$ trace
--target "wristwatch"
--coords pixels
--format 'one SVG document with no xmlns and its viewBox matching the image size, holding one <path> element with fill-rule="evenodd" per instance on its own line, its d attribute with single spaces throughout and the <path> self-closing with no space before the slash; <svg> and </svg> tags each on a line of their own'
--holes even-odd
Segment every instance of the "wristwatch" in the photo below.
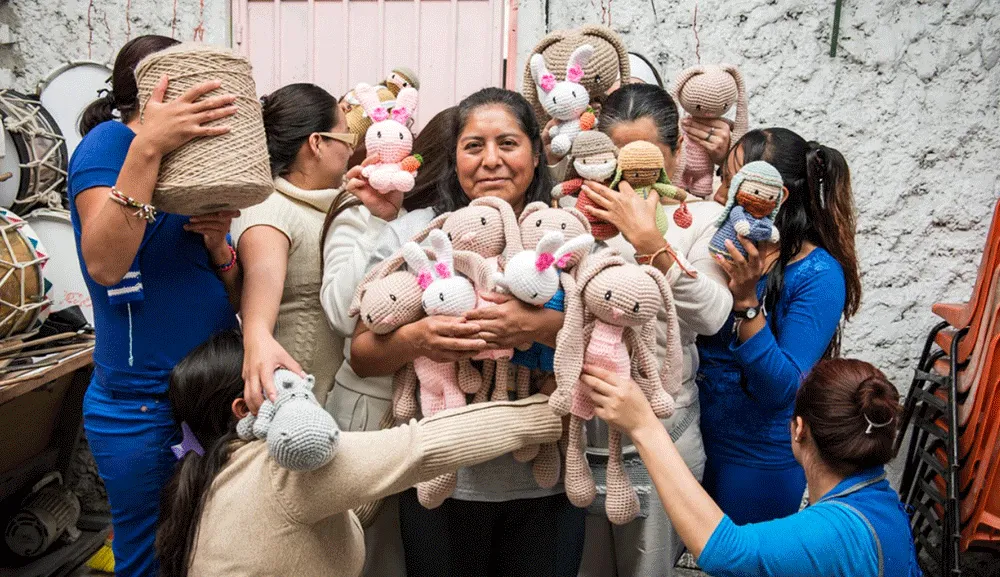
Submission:
<svg viewBox="0 0 1000 577">
<path fill-rule="evenodd" d="M 745 320 L 752 320 L 759 315 L 765 315 L 763 304 L 756 307 L 749 307 L 743 310 L 733 310 L 736 319 Z"/>
</svg>

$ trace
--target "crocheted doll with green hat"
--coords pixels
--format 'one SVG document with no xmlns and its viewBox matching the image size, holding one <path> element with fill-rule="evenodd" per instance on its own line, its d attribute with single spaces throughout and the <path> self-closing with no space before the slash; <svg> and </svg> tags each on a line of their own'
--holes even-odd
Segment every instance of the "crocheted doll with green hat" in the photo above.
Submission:
<svg viewBox="0 0 1000 577">
<path fill-rule="evenodd" d="M 640 195 L 645 199 L 655 192 L 661 199 L 668 198 L 683 202 L 688 197 L 685 191 L 671 184 L 666 172 L 662 153 L 656 145 L 645 141 L 636 141 L 626 145 L 619 151 L 617 172 L 610 186 L 613 190 L 619 190 L 621 182 L 627 182 Z M 661 203 L 657 203 L 655 216 L 657 228 L 664 235 L 669 227 L 666 214 Z M 688 228 L 691 224 L 691 220 L 683 216 L 688 213 L 684 205 L 674 213 L 675 223 L 682 228 Z"/>
<path fill-rule="evenodd" d="M 738 237 L 740 236 L 755 242 L 765 241 L 778 242 L 780 237 L 774 222 L 781 204 L 787 194 L 781 175 L 773 166 L 764 161 L 756 161 L 745 164 L 733 178 L 729 190 L 727 205 L 717 222 L 719 228 L 710 242 L 709 250 L 730 260 L 732 259 L 725 243 L 729 239 L 745 258 L 747 253 Z"/>
</svg>

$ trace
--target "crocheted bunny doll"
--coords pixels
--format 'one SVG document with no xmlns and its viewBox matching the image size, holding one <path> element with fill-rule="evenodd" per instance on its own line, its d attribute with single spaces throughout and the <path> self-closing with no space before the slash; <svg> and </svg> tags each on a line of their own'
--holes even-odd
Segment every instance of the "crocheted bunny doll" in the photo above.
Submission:
<svg viewBox="0 0 1000 577">
<path fill-rule="evenodd" d="M 669 198 L 683 202 L 687 196 L 684 190 L 672 185 L 665 171 L 662 153 L 656 145 L 643 141 L 635 141 L 626 145 L 619 152 L 618 169 L 610 188 L 618 190 L 621 182 L 628 182 L 636 192 L 644 198 L 655 192 L 661 199 Z M 667 233 L 668 221 L 662 204 L 657 203 L 655 216 L 657 227 L 662 234 Z M 676 215 L 687 207 L 682 206 L 675 214 L 675 223 L 682 228 L 691 226 L 691 221 Z"/>
<path fill-rule="evenodd" d="M 517 218 L 511 206 L 502 199 L 494 197 L 484 197 L 473 200 L 467 207 L 438 216 L 421 232 L 412 239 L 420 243 L 432 230 L 439 229 L 446 233 L 456 250 L 472 251 L 485 259 L 494 272 L 500 271 L 511 256 L 522 250 L 521 237 Z M 483 352 L 474 359 L 483 361 L 483 385 L 473 402 L 480 402 L 490 398 L 494 400 L 507 400 L 510 382 L 509 361 L 513 355 L 513 349 L 500 349 Z M 516 379 L 520 382 L 527 383 L 530 375 L 519 373 Z M 495 306 L 488 301 L 480 300 L 476 307 Z M 496 380 L 490 396 L 490 386 Z"/>
<path fill-rule="evenodd" d="M 541 305 L 550 300 L 558 291 L 560 284 L 560 271 L 566 268 L 574 254 L 585 254 L 594 245 L 594 237 L 588 234 L 581 235 L 567 241 L 561 232 L 553 231 L 544 235 L 534 250 L 525 250 L 515 255 L 508 263 L 503 273 L 496 273 L 494 278 L 498 286 L 528 304 Z"/>
<path fill-rule="evenodd" d="M 764 161 L 753 161 L 743 166 L 733 178 L 730 187 L 726 208 L 717 221 L 718 230 L 711 240 L 709 247 L 710 251 L 731 260 L 731 256 L 725 245 L 725 240 L 731 240 L 739 252 L 746 258 L 747 252 L 739 240 L 738 235 L 755 242 L 765 241 L 778 242 L 780 238 L 778 228 L 773 224 L 786 192 L 781 175 L 773 166 Z"/>
<path fill-rule="evenodd" d="M 357 97 L 356 92 L 357 88 L 366 84 L 362 83 L 344 95 L 343 100 L 341 104 L 345 107 L 345 116 L 349 132 L 357 134 L 359 138 L 363 138 L 367 130 L 373 124 L 372 120 L 366 113 Z M 376 86 L 375 89 L 382 106 L 389 110 L 395 105 L 395 94 L 388 88 L 384 86 Z"/>
<path fill-rule="evenodd" d="M 681 71 L 675 79 L 672 91 L 675 99 L 688 114 L 697 119 L 720 119 L 736 104 L 735 120 L 730 137 L 732 143 L 736 142 L 748 131 L 747 99 L 742 74 L 735 66 L 727 64 L 717 65 L 697 65 Z M 707 150 L 691 141 L 692 135 L 686 133 L 687 142 L 683 148 L 680 166 L 678 170 L 680 185 L 695 195 L 703 198 L 712 194 L 714 164 L 708 154 Z"/>
<path fill-rule="evenodd" d="M 416 107 L 418 95 L 414 88 L 405 88 L 400 91 L 390 114 L 379 98 L 374 87 L 360 83 L 355 89 L 355 93 L 366 113 L 375 123 L 366 131 L 365 140 L 368 156 L 378 155 L 379 162 L 366 166 L 361 173 L 377 191 L 384 193 L 395 191 L 409 192 L 413 187 L 415 176 L 422 160 L 417 156 L 411 156 L 413 136 L 406 124 Z"/>
<path fill-rule="evenodd" d="M 417 274 L 418 285 L 423 289 L 421 300 L 424 311 L 429 315 L 460 316 L 474 309 L 478 300 L 477 287 L 468 279 L 457 274 L 454 265 L 452 244 L 441 230 L 432 230 L 429 236 L 436 255 L 436 262 L 432 263 L 417 243 L 411 241 L 402 246 L 402 254 L 410 269 Z M 442 410 L 466 405 L 465 393 L 474 393 L 474 390 L 463 390 L 459 377 L 458 363 L 434 361 L 426 357 L 417 357 L 412 364 L 419 380 L 421 413 L 426 417 L 431 416 Z M 427 508 L 438 507 L 451 493 L 457 484 L 457 473 L 450 473 L 417 485 L 418 499 Z M 489 279 L 489 271 L 484 261 L 480 260 L 481 273 L 476 276 L 482 290 L 493 290 Z"/>
<path fill-rule="evenodd" d="M 321 407 L 312 393 L 315 381 L 312 375 L 303 378 L 285 369 L 277 369 L 274 374 L 274 383 L 278 393 L 277 400 L 273 402 L 268 399 L 263 402 L 256 416 L 248 414 L 237 425 L 237 433 L 243 440 L 265 439 L 269 453 L 278 465 L 290 470 L 303 471 L 314 470 L 330 462 L 338 451 L 339 429 L 332 416 Z"/>
<path fill-rule="evenodd" d="M 622 377 L 636 379 L 658 418 L 664 418 L 673 413 L 673 396 L 680 391 L 683 365 L 678 326 L 670 287 L 663 275 L 653 267 L 628 264 L 617 252 L 608 250 L 589 255 L 578 268 L 575 281 L 568 275 L 563 275 L 567 293 L 567 308 L 564 326 L 558 335 L 555 362 L 557 389 L 550 398 L 550 405 L 557 414 L 571 414 L 567 449 L 565 482 L 567 497 L 578 507 L 587 507 L 596 495 L 596 488 L 584 454 L 583 439 L 583 422 L 593 417 L 593 406 L 579 380 L 584 364 L 602 367 Z M 609 431 L 609 453 L 606 509 L 609 520 L 617 524 L 627 523 L 638 514 L 639 502 L 623 468 L 621 449 L 621 432 L 613 428 Z M 654 323 L 661 308 L 667 313 L 667 341 L 665 367 L 657 364 Z"/>
<path fill-rule="evenodd" d="M 590 97 L 585 87 L 579 83 L 584 75 L 584 69 L 594 52 L 593 46 L 584 43 L 573 51 L 567 64 L 565 81 L 557 81 L 554 75 L 547 69 L 544 57 L 540 54 L 532 55 L 530 62 L 531 74 L 537 89 L 539 99 L 548 114 L 560 122 L 550 129 L 552 153 L 558 156 L 565 156 L 570 150 L 574 139 L 581 131 L 593 128 L 597 119 L 589 108 Z"/>
<path fill-rule="evenodd" d="M 594 204 L 586 194 L 579 194 L 585 179 L 608 184 L 617 173 L 617 163 L 618 149 L 606 134 L 596 131 L 587 131 L 579 134 L 574 142 L 570 152 L 572 159 L 572 173 L 569 179 L 555 186 L 552 191 L 552 198 L 556 200 L 569 195 L 577 195 L 576 208 L 584 214 L 590 223 L 593 236 L 598 240 L 606 240 L 617 235 L 619 231 L 615 225 L 591 216 L 584 208 Z"/>
<path fill-rule="evenodd" d="M 594 47 L 594 53 L 585 69 L 583 78 L 579 81 L 591 95 L 601 101 L 616 82 L 630 78 L 630 64 L 627 50 L 619 36 L 610 27 L 602 25 L 585 25 L 571 30 L 556 30 L 546 35 L 532 50 L 532 54 L 542 54 L 548 68 L 559 73 L 566 69 L 570 57 L 574 50 L 585 43 Z M 532 106 L 539 121 L 543 127 L 550 117 L 540 103 L 531 72 L 530 57 L 522 74 L 522 93 Z"/>
</svg>

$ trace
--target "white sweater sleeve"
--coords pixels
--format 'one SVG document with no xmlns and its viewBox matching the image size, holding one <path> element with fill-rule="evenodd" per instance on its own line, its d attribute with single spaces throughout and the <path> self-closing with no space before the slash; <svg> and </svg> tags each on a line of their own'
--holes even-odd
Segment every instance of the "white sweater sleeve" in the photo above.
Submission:
<svg viewBox="0 0 1000 577">
<path fill-rule="evenodd" d="M 699 214 L 695 220 L 696 230 L 691 231 L 690 246 L 680 248 L 678 258 L 687 269 L 698 271 L 694 278 L 682 273 L 676 262 L 668 272 L 667 278 L 670 281 L 678 318 L 697 334 L 709 336 L 717 333 L 725 323 L 731 313 L 733 300 L 728 287 L 728 277 L 709 250 L 709 244 L 717 229 L 714 222 L 714 210 L 706 214 Z"/>
<path fill-rule="evenodd" d="M 382 219 L 372 216 L 365 206 L 356 206 L 343 211 L 333 222 L 324 242 L 323 255 L 323 272 L 320 298 L 322 306 L 335 333 L 344 338 L 350 338 L 354 332 L 356 319 L 347 315 L 356 288 L 365 274 L 378 237 L 387 223 Z"/>
</svg>

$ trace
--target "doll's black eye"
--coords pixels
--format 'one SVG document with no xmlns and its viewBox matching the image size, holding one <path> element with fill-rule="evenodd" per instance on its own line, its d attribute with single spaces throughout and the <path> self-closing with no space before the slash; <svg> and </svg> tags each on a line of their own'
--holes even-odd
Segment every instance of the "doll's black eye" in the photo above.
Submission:
<svg viewBox="0 0 1000 577">
<path fill-rule="evenodd" d="M 639 313 L 640 307 L 640 303 L 638 302 L 636 302 L 633 307 L 632 310 L 634 313 Z"/>
<path fill-rule="evenodd" d="M 601 80 L 601 76 L 602 75 L 599 74 L 595 75 L 594 80 L 595 83 L 599 84 Z"/>
<path fill-rule="evenodd" d="M 542 224 L 542 220 L 540 219 L 539 218 L 536 222 L 536 227 L 540 227 Z"/>
<path fill-rule="evenodd" d="M 485 226 L 487 225 L 487 221 L 486 217 L 481 217 L 481 223 L 484 227 Z"/>
<path fill-rule="evenodd" d="M 696 104 L 696 109 L 699 110 L 703 109 L 702 108 L 702 107 L 699 103 L 697 106 Z"/>
<path fill-rule="evenodd" d="M 447 233 L 447 237 L 449 241 L 452 241 L 452 235 L 449 231 L 449 233 Z"/>
<path fill-rule="evenodd" d="M 283 383 L 283 387 L 286 389 L 291 389 L 293 385 L 292 384 L 292 383 L 287 381 Z"/>
<path fill-rule="evenodd" d="M 397 297 L 393 294 L 388 295 L 393 302 L 397 301 Z"/>
<path fill-rule="evenodd" d="M 445 297 L 443 293 L 439 293 L 439 300 L 444 303 Z"/>
<path fill-rule="evenodd" d="M 565 230 L 567 228 L 567 224 L 566 223 L 562 223 L 561 225 L 561 229 Z"/>
<path fill-rule="evenodd" d="M 400 140 L 404 140 L 404 136 L 403 133 L 399 133 L 399 138 Z"/>
<path fill-rule="evenodd" d="M 612 297 L 612 293 L 609 289 L 605 294 L 604 297 L 606 301 L 610 301 Z"/>
<path fill-rule="evenodd" d="M 377 138 L 381 139 L 381 132 L 379 131 L 377 131 Z"/>
<path fill-rule="evenodd" d="M 552 100 L 553 104 L 557 104 L 557 101 L 555 97 L 554 96 Z"/>
<path fill-rule="evenodd" d="M 572 91 L 571 93 L 573 98 L 577 97 L 576 96 L 575 91 Z"/>
</svg>

